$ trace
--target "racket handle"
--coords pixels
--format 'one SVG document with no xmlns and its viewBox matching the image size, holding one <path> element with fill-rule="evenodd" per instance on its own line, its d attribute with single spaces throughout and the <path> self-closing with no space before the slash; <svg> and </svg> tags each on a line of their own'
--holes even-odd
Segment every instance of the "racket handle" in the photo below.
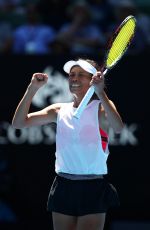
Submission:
<svg viewBox="0 0 150 230">
<path fill-rule="evenodd" d="M 73 115 L 75 118 L 79 119 L 82 113 L 90 100 L 94 93 L 94 87 L 92 84 L 88 90 L 80 103 L 80 104 L 76 110 Z M 104 76 L 106 74 L 108 70 L 106 68 L 104 72 L 103 73 Z"/>
<path fill-rule="evenodd" d="M 79 119 L 83 111 L 88 103 L 90 99 L 94 93 L 94 86 L 92 85 L 88 90 L 85 95 L 80 104 L 74 113 L 73 116 L 77 118 L 78 119 Z"/>
</svg>

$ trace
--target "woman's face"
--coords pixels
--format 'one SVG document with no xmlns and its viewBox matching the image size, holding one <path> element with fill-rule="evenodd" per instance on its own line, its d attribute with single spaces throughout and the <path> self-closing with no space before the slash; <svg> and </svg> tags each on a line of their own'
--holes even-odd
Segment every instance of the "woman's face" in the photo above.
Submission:
<svg viewBox="0 0 150 230">
<path fill-rule="evenodd" d="M 90 83 L 92 75 L 78 66 L 74 66 L 71 70 L 69 74 L 69 86 L 71 93 L 78 95 L 76 96 L 81 96 L 83 97 L 89 88 L 90 87 Z"/>
</svg>

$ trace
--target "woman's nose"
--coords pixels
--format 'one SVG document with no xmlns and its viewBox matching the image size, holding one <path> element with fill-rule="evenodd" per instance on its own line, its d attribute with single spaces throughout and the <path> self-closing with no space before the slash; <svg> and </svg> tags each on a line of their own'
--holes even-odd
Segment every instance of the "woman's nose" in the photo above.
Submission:
<svg viewBox="0 0 150 230">
<path fill-rule="evenodd" d="M 78 79 L 78 75 L 74 75 L 72 79 L 73 81 L 77 81 Z"/>
</svg>

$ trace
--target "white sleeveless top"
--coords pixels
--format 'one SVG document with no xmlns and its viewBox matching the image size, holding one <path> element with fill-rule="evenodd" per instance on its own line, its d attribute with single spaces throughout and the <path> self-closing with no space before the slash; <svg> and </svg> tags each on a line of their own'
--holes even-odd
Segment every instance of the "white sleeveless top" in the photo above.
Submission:
<svg viewBox="0 0 150 230">
<path fill-rule="evenodd" d="M 73 112 L 77 109 L 73 107 L 73 103 L 63 103 L 61 108 L 58 114 L 57 120 L 56 143 L 56 154 L 55 169 L 56 173 L 64 173 L 84 175 L 90 175 L 88 174 L 97 175 L 102 175 L 107 174 L 107 165 L 106 163 L 108 155 L 108 147 L 104 153 L 102 146 L 102 142 L 100 133 L 99 129 L 98 114 L 99 105 L 100 101 L 98 100 L 93 100 L 86 108 L 79 119 L 73 117 Z"/>
</svg>

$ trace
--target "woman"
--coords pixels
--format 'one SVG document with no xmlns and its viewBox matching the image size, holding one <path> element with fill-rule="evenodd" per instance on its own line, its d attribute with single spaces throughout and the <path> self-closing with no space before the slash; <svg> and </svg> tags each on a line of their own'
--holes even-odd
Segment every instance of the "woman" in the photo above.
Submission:
<svg viewBox="0 0 150 230">
<path fill-rule="evenodd" d="M 15 112 L 12 123 L 15 128 L 20 128 L 47 124 L 53 122 L 57 123 L 56 142 L 56 158 L 55 165 L 56 177 L 51 188 L 48 200 L 48 211 L 52 211 L 54 230 L 102 230 L 104 227 L 106 213 L 109 208 L 118 204 L 118 198 L 116 190 L 104 179 L 103 175 L 107 174 L 108 141 L 108 131 L 111 126 L 117 134 L 122 131 L 123 125 L 122 120 L 114 104 L 107 96 L 104 90 L 104 79 L 103 75 L 99 70 L 97 63 L 92 60 L 86 59 L 87 60 L 79 59 L 76 61 L 70 61 L 64 64 L 64 71 L 69 74 L 69 86 L 70 90 L 73 95 L 73 101 L 70 103 L 61 103 L 53 104 L 37 112 L 29 113 L 31 102 L 33 97 L 39 88 L 46 84 L 48 77 L 46 74 L 40 73 L 33 74 L 31 81 L 26 91 Z M 95 86 L 95 95 L 86 107 L 79 120 L 73 117 L 73 113 L 79 105 L 81 101 L 91 84 Z"/>
</svg>

